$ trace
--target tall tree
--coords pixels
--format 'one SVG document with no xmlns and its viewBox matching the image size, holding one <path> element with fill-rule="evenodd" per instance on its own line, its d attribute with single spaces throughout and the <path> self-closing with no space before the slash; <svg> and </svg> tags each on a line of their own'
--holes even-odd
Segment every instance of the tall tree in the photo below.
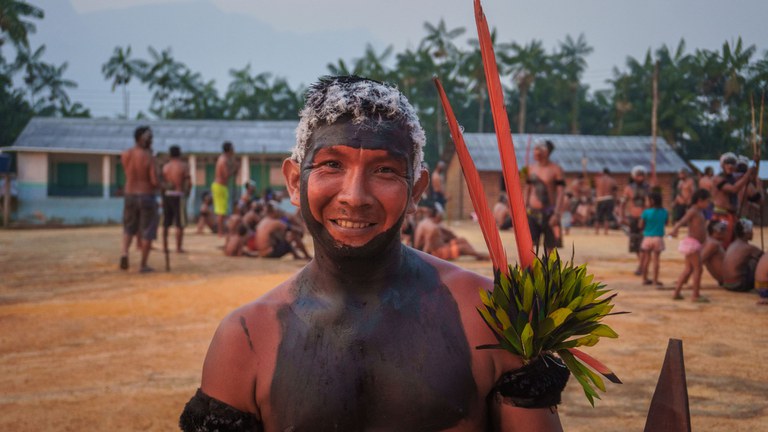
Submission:
<svg viewBox="0 0 768 432">
<path fill-rule="evenodd" d="M 124 111 L 123 117 L 127 119 L 130 118 L 129 101 L 129 95 L 127 90 L 127 86 L 133 77 L 141 78 L 147 73 L 148 65 L 146 61 L 131 58 L 131 46 L 127 46 L 124 50 L 122 47 L 115 47 L 112 55 L 107 62 L 102 65 L 102 73 L 106 79 L 112 79 L 112 92 L 114 92 L 117 86 L 121 86 L 122 90 Z"/>
<path fill-rule="evenodd" d="M 10 40 L 14 45 L 19 46 L 29 47 L 28 35 L 36 31 L 36 25 L 28 19 L 43 19 L 44 15 L 43 10 L 22 0 L 0 0 L 0 46 L 3 45 L 6 39 Z"/>
<path fill-rule="evenodd" d="M 546 73 L 551 69 L 550 60 L 543 47 L 542 41 L 538 40 L 533 40 L 526 45 L 521 45 L 515 42 L 501 45 L 505 51 L 499 54 L 500 61 L 508 68 L 512 75 L 513 83 L 517 86 L 519 93 L 518 133 L 525 133 L 527 105 L 528 94 L 535 82 L 538 76 Z"/>
<path fill-rule="evenodd" d="M 165 117 L 166 110 L 171 96 L 179 80 L 180 75 L 183 73 L 184 65 L 176 61 L 172 56 L 171 47 L 159 52 L 152 47 L 148 48 L 151 57 L 146 74 L 142 78 L 143 81 L 148 83 L 150 91 L 154 89 L 151 110 L 156 113 L 161 117 Z"/>
<path fill-rule="evenodd" d="M 592 53 L 594 49 L 586 41 L 584 34 L 580 34 L 575 41 L 570 35 L 567 35 L 565 41 L 559 43 L 559 51 L 556 56 L 558 65 L 562 70 L 562 74 L 564 79 L 567 84 L 571 107 L 570 114 L 570 134 L 580 134 L 579 123 L 579 108 L 581 84 L 581 78 L 583 73 L 587 66 L 586 56 Z"/>
</svg>

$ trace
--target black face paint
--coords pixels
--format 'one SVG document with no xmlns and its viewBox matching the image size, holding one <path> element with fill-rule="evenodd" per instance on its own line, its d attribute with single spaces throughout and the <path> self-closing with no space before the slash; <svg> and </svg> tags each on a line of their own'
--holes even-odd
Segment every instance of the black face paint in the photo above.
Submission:
<svg viewBox="0 0 768 432">
<path fill-rule="evenodd" d="M 277 312 L 282 331 L 271 388 L 271 402 L 277 417 L 274 424 L 277 430 L 352 431 L 375 429 L 434 431 L 450 428 L 484 408 L 484 398 L 479 398 L 471 367 L 471 351 L 463 329 L 457 304 L 435 270 L 403 246 L 399 264 L 383 283 L 384 287 L 374 295 L 360 296 L 343 294 L 356 291 L 340 282 L 329 288 L 339 296 L 328 295 L 330 280 L 315 277 L 307 268 L 297 278 L 294 301 Z"/>
<path fill-rule="evenodd" d="M 375 237 L 364 246 L 354 247 L 339 244 L 312 214 L 308 200 L 308 180 L 313 168 L 315 156 L 320 149 L 340 145 L 371 150 L 385 150 L 395 158 L 400 158 L 406 161 L 408 190 L 406 199 L 410 199 L 413 187 L 413 144 L 406 126 L 390 122 L 376 123 L 372 121 L 359 125 L 355 124 L 348 120 L 340 120 L 333 124 L 322 126 L 315 130 L 309 140 L 306 155 L 301 165 L 300 210 L 313 239 L 316 253 L 316 261 L 321 264 L 329 264 L 350 276 L 357 274 L 363 276 L 370 275 L 371 269 L 382 266 L 382 260 L 389 256 L 396 261 L 400 243 L 400 227 L 406 215 L 407 206 L 394 225 L 389 229 Z"/>
</svg>

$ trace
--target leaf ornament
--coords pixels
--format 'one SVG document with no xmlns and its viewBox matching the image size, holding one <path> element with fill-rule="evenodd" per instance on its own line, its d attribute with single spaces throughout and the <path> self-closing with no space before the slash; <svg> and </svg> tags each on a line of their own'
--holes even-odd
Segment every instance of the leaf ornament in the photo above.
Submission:
<svg viewBox="0 0 768 432">
<path fill-rule="evenodd" d="M 594 398 L 601 398 L 596 390 L 606 391 L 602 376 L 615 383 L 622 383 L 606 365 L 576 348 L 595 345 L 602 337 L 617 338 L 617 333 L 602 321 L 604 317 L 625 313 L 612 311 L 614 307 L 612 301 L 616 294 L 609 294 L 604 284 L 594 281 L 594 276 L 588 273 L 585 265 L 575 266 L 572 259 L 563 263 L 557 250 L 537 258 L 533 250 L 517 165 L 489 31 L 479 0 L 475 0 L 475 15 L 494 122 L 505 181 L 512 210 L 519 264 L 514 266 L 508 264 L 505 250 L 488 205 L 479 175 L 464 141 L 461 130 L 439 79 L 434 79 L 446 116 L 475 212 L 493 263 L 494 275 L 493 291 L 480 290 L 481 306 L 476 309 L 497 340 L 497 344 L 481 345 L 477 349 L 503 349 L 521 357 L 526 364 L 544 355 L 557 353 L 582 387 L 590 403 L 594 406 Z"/>
</svg>

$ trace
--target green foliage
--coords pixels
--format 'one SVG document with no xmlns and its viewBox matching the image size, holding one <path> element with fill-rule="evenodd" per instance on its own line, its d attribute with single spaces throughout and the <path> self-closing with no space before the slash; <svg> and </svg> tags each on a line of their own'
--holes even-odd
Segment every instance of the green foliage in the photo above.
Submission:
<svg viewBox="0 0 768 432">
<path fill-rule="evenodd" d="M 604 317 L 614 314 L 612 300 L 616 294 L 605 296 L 609 292 L 604 285 L 594 280 L 594 276 L 587 273 L 586 265 L 575 266 L 572 261 L 562 262 L 556 250 L 549 255 L 536 260 L 531 268 L 523 269 L 518 266 L 509 266 L 510 277 L 501 272 L 496 275 L 493 291 L 479 290 L 483 306 L 478 308 L 479 313 L 497 338 L 498 344 L 485 346 L 479 348 L 500 348 L 522 357 L 525 363 L 544 354 L 557 353 L 583 388 L 590 403 L 594 405 L 594 397 L 600 398 L 594 388 L 606 391 L 601 378 L 586 366 L 585 362 L 613 381 L 619 382 L 612 373 L 599 362 L 574 349 L 580 346 L 594 346 L 602 337 L 615 338 L 619 336 L 607 325 L 600 322 Z"/>
</svg>

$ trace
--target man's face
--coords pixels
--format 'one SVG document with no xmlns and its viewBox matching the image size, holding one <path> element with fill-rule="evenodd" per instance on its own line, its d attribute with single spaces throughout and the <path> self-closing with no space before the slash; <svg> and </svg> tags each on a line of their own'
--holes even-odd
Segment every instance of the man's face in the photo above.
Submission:
<svg viewBox="0 0 768 432">
<path fill-rule="evenodd" d="M 548 159 L 549 153 L 546 147 L 538 145 L 534 147 L 533 151 L 535 160 L 540 161 L 546 160 L 547 157 Z"/>
<path fill-rule="evenodd" d="M 148 129 L 141 135 L 140 140 L 140 144 L 142 148 L 147 149 L 151 148 L 153 139 L 153 135 L 151 130 Z"/>
<path fill-rule="evenodd" d="M 723 171 L 727 174 L 733 174 L 735 170 L 736 166 L 736 162 L 733 160 L 728 159 L 723 163 L 722 168 L 723 166 Z"/>
<path fill-rule="evenodd" d="M 321 126 L 312 133 L 305 158 L 300 167 L 298 190 L 291 187 L 291 200 L 294 205 L 300 205 L 309 229 L 316 241 L 328 243 L 334 249 L 344 249 L 353 254 L 355 248 L 389 244 L 393 238 L 399 238 L 400 226 L 406 214 L 415 211 L 415 203 L 426 184 L 426 172 L 419 173 L 419 180 L 414 188 L 412 165 L 413 144 L 404 128 L 383 126 L 374 131 L 367 127 L 344 121 L 325 126 Z M 292 180 L 291 173 L 285 173 L 290 184 Z"/>
<path fill-rule="evenodd" d="M 643 183 L 645 179 L 645 173 L 641 172 L 639 172 L 635 174 L 633 178 L 636 183 Z"/>
</svg>

